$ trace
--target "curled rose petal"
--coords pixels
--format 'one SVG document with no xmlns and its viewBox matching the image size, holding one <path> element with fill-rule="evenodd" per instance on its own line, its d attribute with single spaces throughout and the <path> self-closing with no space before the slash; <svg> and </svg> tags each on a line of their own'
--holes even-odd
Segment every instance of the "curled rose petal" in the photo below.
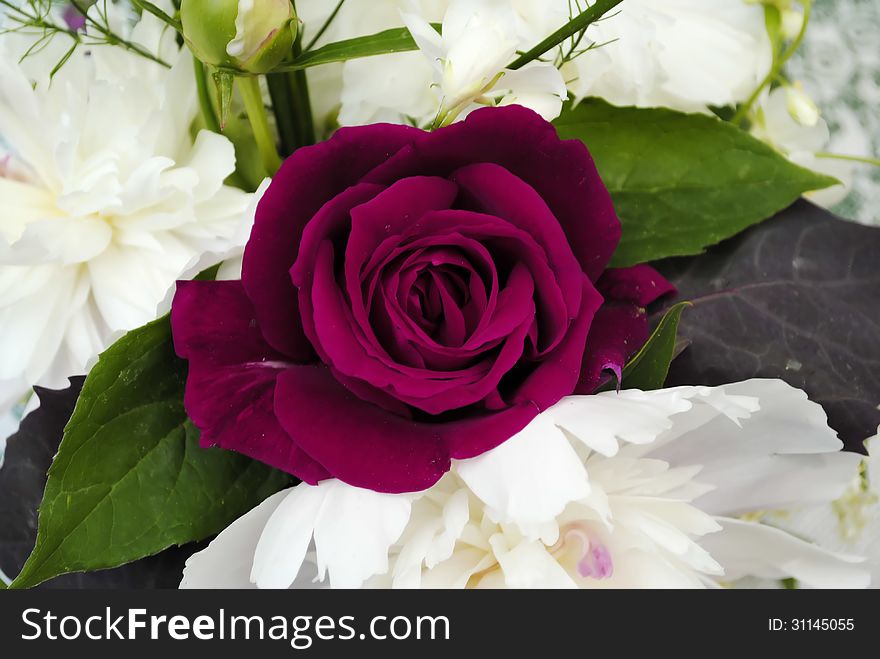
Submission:
<svg viewBox="0 0 880 659">
<path fill-rule="evenodd" d="M 421 132 L 413 128 L 383 124 L 352 129 L 341 129 L 328 141 L 298 151 L 286 160 L 258 205 L 254 226 L 244 255 L 242 279 L 246 291 L 253 304 L 267 342 L 278 350 L 298 360 L 309 360 L 314 354 L 301 329 L 296 292 L 287 274 L 297 255 L 303 230 L 314 215 L 327 201 L 357 182 L 361 177 L 402 147 L 420 137 Z"/>
</svg>

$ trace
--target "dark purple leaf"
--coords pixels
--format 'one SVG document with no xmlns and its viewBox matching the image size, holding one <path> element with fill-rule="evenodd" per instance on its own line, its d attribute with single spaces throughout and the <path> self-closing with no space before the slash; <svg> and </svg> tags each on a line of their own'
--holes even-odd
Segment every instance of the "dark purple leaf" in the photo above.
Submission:
<svg viewBox="0 0 880 659">
<path fill-rule="evenodd" d="M 806 202 L 799 202 L 777 216 L 709 250 L 707 255 L 663 261 L 658 268 L 679 287 L 679 299 L 695 301 L 695 307 L 683 313 L 679 335 L 692 343 L 672 365 L 667 385 L 704 384 L 714 385 L 755 377 L 777 377 L 803 389 L 826 409 L 831 427 L 837 430 L 848 449 L 863 452 L 862 441 L 876 432 L 880 416 L 880 229 L 852 224 Z"/>
</svg>

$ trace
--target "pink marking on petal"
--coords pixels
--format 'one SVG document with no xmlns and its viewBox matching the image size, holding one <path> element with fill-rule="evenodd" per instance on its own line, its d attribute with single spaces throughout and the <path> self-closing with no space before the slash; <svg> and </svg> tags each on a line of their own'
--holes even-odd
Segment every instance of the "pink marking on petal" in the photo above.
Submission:
<svg viewBox="0 0 880 659">
<path fill-rule="evenodd" d="M 590 545 L 585 554 L 578 563 L 578 571 L 581 576 L 586 577 L 590 577 L 601 580 L 611 577 L 613 573 L 613 562 L 610 553 L 605 545 L 594 540 Z"/>
<path fill-rule="evenodd" d="M 577 565 L 578 574 L 583 577 L 594 578 L 600 580 L 610 578 L 613 573 L 613 559 L 608 549 L 585 522 L 576 522 L 566 526 L 562 529 L 560 540 L 551 548 L 551 552 L 566 548 L 571 539 L 577 539 L 581 549 Z"/>
</svg>

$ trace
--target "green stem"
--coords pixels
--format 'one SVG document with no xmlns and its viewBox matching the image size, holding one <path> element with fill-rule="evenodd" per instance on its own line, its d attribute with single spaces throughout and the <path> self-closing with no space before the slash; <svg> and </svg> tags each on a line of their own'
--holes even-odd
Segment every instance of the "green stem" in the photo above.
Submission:
<svg viewBox="0 0 880 659">
<path fill-rule="evenodd" d="M 316 140 L 308 85 L 305 70 L 298 70 L 289 74 L 293 88 L 294 117 L 297 125 L 297 136 L 298 146 L 308 146 L 314 144 Z"/>
<path fill-rule="evenodd" d="M 266 170 L 270 175 L 274 175 L 280 167 L 281 161 L 275 146 L 275 141 L 270 128 L 257 76 L 243 76 L 236 79 L 254 135 L 256 143 Z"/>
<path fill-rule="evenodd" d="M 294 93 L 290 73 L 271 73 L 266 76 L 267 83 L 272 103 L 272 108 L 278 129 L 281 146 L 281 155 L 285 157 L 290 155 L 298 146 L 296 122 L 293 115 L 293 101 Z"/>
<path fill-rule="evenodd" d="M 211 97 L 204 65 L 197 58 L 193 57 L 193 61 L 195 74 L 197 93 L 201 115 L 207 128 L 212 131 L 217 133 L 221 132 L 219 123 Z"/>
<path fill-rule="evenodd" d="M 562 27 L 512 62 L 507 68 L 514 70 L 518 69 L 538 58 L 570 37 L 587 28 L 609 11 L 622 2 L 622 0 L 597 0 L 594 4 L 588 7 Z"/>
<path fill-rule="evenodd" d="M 876 158 L 833 153 L 825 152 L 818 152 L 814 155 L 819 158 L 843 160 L 876 166 L 880 168 L 880 159 Z"/>
<path fill-rule="evenodd" d="M 301 69 L 288 73 L 292 93 L 293 115 L 297 128 L 296 132 L 297 146 L 307 146 L 315 143 L 315 133 L 308 84 L 305 70 Z M 294 59 L 302 54 L 302 35 L 299 35 L 293 46 L 293 53 Z M 342 5 L 341 1 L 333 13 L 333 17 Z M 326 25 L 332 20 L 332 15 Z"/>
<path fill-rule="evenodd" d="M 798 49 L 803 41 L 809 21 L 811 10 L 811 0 L 801 0 L 804 11 L 803 22 L 800 31 L 794 40 L 784 52 L 773 63 L 770 70 L 766 76 L 743 105 L 741 105 L 730 121 L 735 125 L 741 125 L 760 95 L 762 91 L 778 77 L 784 65 Z"/>
</svg>

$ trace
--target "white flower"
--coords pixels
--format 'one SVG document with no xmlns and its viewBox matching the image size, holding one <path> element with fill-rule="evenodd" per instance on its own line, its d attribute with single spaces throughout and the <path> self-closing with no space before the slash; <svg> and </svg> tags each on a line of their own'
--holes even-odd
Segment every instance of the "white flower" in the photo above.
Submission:
<svg viewBox="0 0 880 659">
<path fill-rule="evenodd" d="M 536 63 L 514 74 L 503 70 L 516 57 L 516 50 L 532 46 L 564 22 L 568 14 L 557 11 L 566 3 L 556 0 L 549 4 L 532 0 L 423 0 L 419 2 L 399 0 L 349 0 L 322 41 L 349 38 L 406 24 L 413 33 L 421 52 L 406 52 L 346 62 L 343 72 L 339 121 L 343 126 L 385 121 L 423 125 L 431 122 L 441 112 L 464 116 L 479 103 L 517 103 L 531 107 L 547 118 L 556 117 L 566 94 L 564 82 L 552 66 Z M 307 26 L 321 24 L 320 14 L 309 1 L 297 7 Z M 443 19 L 442 36 L 430 25 Z"/>
<path fill-rule="evenodd" d="M 793 162 L 806 168 L 835 177 L 843 183 L 820 191 L 810 192 L 804 195 L 821 206 L 831 207 L 846 197 L 853 175 L 854 166 L 852 162 L 837 159 L 817 157 L 815 154 L 827 148 L 830 138 L 829 126 L 821 117 L 813 102 L 800 87 L 779 87 L 762 95 L 757 107 L 752 112 L 753 121 L 751 131 L 754 136 L 766 142 L 785 155 Z"/>
<path fill-rule="evenodd" d="M 576 57 L 564 70 L 571 91 L 578 100 L 587 96 L 599 96 L 616 105 L 661 106 L 687 111 L 703 111 L 709 106 L 727 106 L 745 100 L 757 87 L 769 70 L 772 61 L 771 44 L 765 27 L 763 7 L 738 0 L 627 0 L 610 16 L 592 25 L 586 33 L 590 41 L 601 46 Z"/>
<path fill-rule="evenodd" d="M 24 391 L 34 383 L 60 387 L 68 375 L 84 372 L 91 359 L 107 346 L 115 334 L 141 325 L 157 317 L 157 307 L 177 278 L 190 271 L 207 251 L 221 255 L 243 243 L 247 235 L 246 212 L 251 196 L 222 183 L 236 165 L 232 144 L 224 137 L 204 130 L 193 138 L 190 128 L 197 111 L 191 57 L 177 48 L 174 32 L 148 13 L 133 27 L 122 4 L 107 4 L 106 11 L 115 31 L 174 65 L 170 70 L 118 47 L 79 48 L 52 80 L 30 78 L 17 63 L 21 38 L 11 34 L 0 40 L 0 244 L 0 396 L 6 391 Z M 56 38 L 63 54 L 64 36 Z"/>
<path fill-rule="evenodd" d="M 865 446 L 871 456 L 863 459 L 859 473 L 855 474 L 842 496 L 830 503 L 794 507 L 779 511 L 768 511 L 761 516 L 763 520 L 799 537 L 805 538 L 832 550 L 849 554 L 863 555 L 867 557 L 866 569 L 870 570 L 873 588 L 880 586 L 880 498 L 880 468 L 877 456 L 880 452 L 880 433 L 865 442 Z"/>
<path fill-rule="evenodd" d="M 463 117 L 476 106 L 517 103 L 531 108 L 549 120 L 558 116 L 567 93 L 561 74 L 552 64 L 533 63 L 518 71 L 507 70 L 506 66 L 514 59 L 519 43 L 515 13 L 510 3 L 503 0 L 453 0 L 443 19 L 441 35 L 420 15 L 403 12 L 403 19 L 424 56 L 433 67 L 435 82 L 440 95 L 439 123 L 444 124 Z"/>
<path fill-rule="evenodd" d="M 416 38 L 422 53 L 405 52 L 351 61 L 337 68 L 332 88 L 341 102 L 339 124 L 351 125 L 385 121 L 423 125 L 435 118 L 440 99 L 447 109 L 472 97 L 483 102 L 514 102 L 531 106 L 546 117 L 554 116 L 565 93 L 549 64 L 534 63 L 528 67 L 546 69 L 542 74 L 522 73 L 507 79 L 494 79 L 513 58 L 510 49 L 527 50 L 567 22 L 579 7 L 567 0 L 369 0 L 348 0 L 321 42 L 355 37 L 400 25 L 399 7 Z M 664 106 L 686 111 L 707 111 L 708 106 L 728 106 L 746 100 L 770 69 L 772 55 L 762 7 L 739 0 L 627 0 L 602 20 L 592 25 L 575 50 L 582 53 L 563 66 L 562 75 L 575 99 L 598 95 L 617 105 Z M 329 8 L 314 0 L 297 4 L 308 31 L 321 24 Z M 572 41 L 568 40 L 545 55 L 544 60 L 556 60 L 571 49 Z M 429 25 L 443 18 L 442 37 Z M 332 87 L 322 83 L 321 92 Z M 327 78 L 327 66 L 320 76 Z"/>
<path fill-rule="evenodd" d="M 380 122 L 405 123 L 413 120 L 420 124 L 430 122 L 437 109 L 437 100 L 432 87 L 432 68 L 418 50 L 354 60 L 312 68 L 308 72 L 310 95 L 319 134 L 323 134 L 329 124 L 358 125 Z M 315 46 L 401 27 L 403 23 L 400 12 L 404 8 L 417 13 L 429 22 L 440 22 L 448 5 L 448 0 L 422 0 L 416 4 L 407 0 L 347 0 Z M 335 5 L 319 0 L 301 0 L 297 4 L 297 12 L 304 25 L 303 42 L 308 43 L 328 18 Z"/>
<path fill-rule="evenodd" d="M 313 587 L 317 586 L 374 587 L 718 587 L 748 576 L 776 579 L 792 576 L 807 587 L 863 587 L 869 577 L 854 558 L 833 554 L 781 530 L 743 517 L 753 511 L 823 503 L 839 497 L 860 461 L 858 455 L 844 453 L 820 406 L 808 401 L 804 393 L 777 380 L 753 380 L 720 387 L 684 387 L 650 392 L 632 391 L 568 397 L 536 418 L 527 428 L 496 449 L 474 459 L 455 463 L 451 472 L 426 492 L 402 495 L 377 494 L 333 480 L 280 492 L 234 523 L 187 563 L 181 587 Z"/>
</svg>

